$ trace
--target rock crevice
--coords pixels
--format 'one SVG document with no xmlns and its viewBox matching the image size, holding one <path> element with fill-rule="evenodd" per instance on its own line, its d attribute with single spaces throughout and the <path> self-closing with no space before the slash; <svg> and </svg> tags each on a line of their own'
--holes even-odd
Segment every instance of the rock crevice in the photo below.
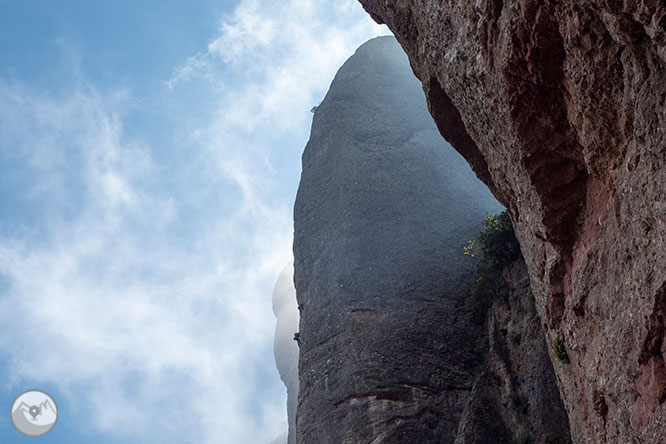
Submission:
<svg viewBox="0 0 666 444">
<path fill-rule="evenodd" d="M 478 175 L 512 215 L 528 267 L 538 310 L 550 342 L 560 333 L 572 362 L 569 367 L 554 364 L 576 442 L 661 443 L 666 439 L 666 403 L 659 401 L 666 386 L 656 367 L 647 371 L 643 344 L 651 340 L 660 285 L 666 280 L 666 143 L 666 5 L 661 1 L 545 0 L 446 2 L 427 0 L 359 0 L 374 19 L 387 24 L 408 54 L 414 73 L 421 79 L 432 114 L 442 133 L 464 155 Z M 461 141 L 456 131 L 464 127 L 470 140 Z M 460 115 L 460 122 L 452 121 L 451 115 Z"/>
<path fill-rule="evenodd" d="M 296 435 L 300 444 L 413 443 L 511 443 L 515 438 L 543 439 L 537 442 L 569 443 L 566 420 L 523 265 L 521 278 L 515 277 L 516 301 L 495 306 L 490 324 L 466 298 L 475 280 L 475 262 L 463 255 L 463 247 L 478 234 L 486 212 L 499 212 L 501 208 L 457 153 L 443 141 L 427 111 L 425 100 L 404 54 L 393 38 L 378 38 L 366 43 L 341 67 L 324 101 L 315 111 L 310 140 L 303 155 L 303 171 L 294 210 L 295 282 L 298 302 L 304 306 L 300 323 L 302 342 L 299 363 L 299 400 Z M 452 133 L 459 144 L 468 144 L 467 157 L 479 152 L 458 115 L 451 113 Z M 521 338 L 522 349 L 504 337 Z"/>
</svg>

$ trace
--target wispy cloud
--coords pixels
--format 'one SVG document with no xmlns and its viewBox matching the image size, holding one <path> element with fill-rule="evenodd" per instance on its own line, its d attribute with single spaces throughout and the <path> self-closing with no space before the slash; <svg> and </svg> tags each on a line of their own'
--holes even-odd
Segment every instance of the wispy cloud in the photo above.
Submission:
<svg viewBox="0 0 666 444">
<path fill-rule="evenodd" d="M 263 124 L 278 129 L 292 129 L 302 124 L 317 95 L 321 95 L 332 79 L 332 75 L 355 48 L 369 38 L 389 33 L 387 28 L 375 24 L 354 0 L 335 1 L 293 0 L 289 1 L 271 0 L 243 0 L 232 13 L 222 18 L 218 37 L 212 40 L 205 51 L 192 57 L 183 65 L 177 68 L 167 83 L 172 89 L 187 80 L 202 78 L 217 84 L 226 99 L 223 115 L 225 121 L 238 128 L 250 131 Z"/>
<path fill-rule="evenodd" d="M 11 374 L 22 380 L 51 380 L 86 398 L 97 425 L 108 432 L 130 433 L 134 436 L 154 436 L 155 424 L 137 411 L 138 404 L 146 411 L 163 411 L 159 429 L 168 431 L 182 421 L 199 423 L 199 442 L 214 442 L 214 428 L 227 426 L 225 433 L 236 438 L 235 442 L 266 441 L 279 431 L 281 416 L 259 401 L 257 408 L 273 413 L 258 427 L 241 428 L 254 404 L 252 389 L 266 375 L 263 354 L 269 355 L 272 317 L 268 300 L 274 275 L 289 257 L 290 221 L 288 208 L 256 200 L 228 218 L 208 221 L 195 219 L 186 227 L 194 244 L 182 244 L 173 229 L 184 211 L 157 183 L 160 172 L 144 147 L 124 138 L 122 125 L 110 110 L 120 105 L 89 88 L 61 99 L 39 96 L 22 89 L 3 113 L 3 117 L 39 115 L 44 122 L 12 126 L 17 137 L 2 144 L 2 157 L 24 157 L 33 170 L 34 188 L 29 194 L 45 211 L 32 223 L 48 226 L 47 241 L 37 243 L 32 236 L 0 238 L 0 273 L 9 281 L 9 290 L 0 300 L 0 321 L 3 326 L 2 347 L 12 359 Z M 75 181 L 57 191 L 40 186 L 40 171 L 52 176 L 51 182 L 66 184 L 72 175 Z M 192 442 L 190 433 L 182 428 L 176 438 L 161 437 L 168 442 Z M 42 140 L 64 140 L 40 145 L 38 141 L 21 141 L 18 135 L 31 135 L 27 127 Z M 79 201 L 75 216 L 62 215 L 67 199 Z M 278 389 L 262 394 L 274 404 L 280 399 Z M 171 411 L 158 407 L 175 403 L 183 404 Z M 53 206 L 44 203 L 53 199 L 61 203 Z M 39 334 L 25 335 L 37 327 Z M 55 112 L 51 119 L 44 113 Z M 265 219 L 255 219 L 259 212 Z"/>
<path fill-rule="evenodd" d="M 38 91 L 21 82 L 0 80 L 0 160 L 3 215 L 0 219 L 0 276 L 9 286 L 0 293 L 1 355 L 9 364 L 12 388 L 27 380 L 49 382 L 89 405 L 88 420 L 94 429 L 144 442 L 268 443 L 285 432 L 286 398 L 273 365 L 272 341 L 275 322 L 271 310 L 271 294 L 276 277 L 291 255 L 291 206 L 299 169 L 299 155 L 306 140 L 312 103 L 322 97 L 336 69 L 362 41 L 384 32 L 368 19 L 353 0 L 339 2 L 245 0 L 221 19 L 219 31 L 204 49 L 175 70 L 165 89 L 175 95 L 197 81 L 210 93 L 205 120 L 194 124 L 172 119 L 173 146 L 157 146 L 150 135 L 127 130 L 137 103 L 127 90 L 103 91 L 77 71 L 73 73 L 73 85 L 56 92 Z M 39 335 L 22 334 L 37 328 Z M 145 412 L 160 412 L 147 419 Z"/>
</svg>

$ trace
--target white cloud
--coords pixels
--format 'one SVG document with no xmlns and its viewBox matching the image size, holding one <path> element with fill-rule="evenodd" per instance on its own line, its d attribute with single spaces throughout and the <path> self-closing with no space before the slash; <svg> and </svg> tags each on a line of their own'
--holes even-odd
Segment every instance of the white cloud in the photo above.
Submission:
<svg viewBox="0 0 666 444">
<path fill-rule="evenodd" d="M 39 209 L 25 220 L 22 207 L 12 208 L 23 229 L 0 227 L 0 274 L 10 285 L 0 296 L 1 349 L 10 366 L 10 386 L 19 387 L 26 380 L 54 383 L 73 400 L 87 403 L 91 427 L 137 442 L 269 443 L 285 432 L 286 398 L 273 365 L 272 341 L 275 322 L 271 309 L 271 294 L 276 277 L 291 255 L 291 207 L 295 186 L 284 193 L 284 182 L 296 183 L 312 105 L 321 98 L 339 65 L 364 41 L 385 31 L 373 24 L 354 1 L 245 1 L 222 19 L 219 30 L 203 51 L 176 68 L 166 88 L 174 94 L 203 79 L 210 96 L 208 120 L 192 127 L 173 119 L 173 137 L 185 146 L 152 146 L 150 134 L 139 136 L 127 130 L 135 104 L 130 92 L 102 92 L 75 70 L 76 87 L 49 94 L 0 79 L 0 159 L 18 164 L 11 193 L 15 200 Z M 186 161 L 169 162 L 177 149 L 187 151 Z M 145 412 L 161 412 L 147 419 Z"/>
<path fill-rule="evenodd" d="M 233 438 L 232 442 L 267 442 L 281 431 L 283 419 L 278 408 L 282 393 L 278 386 L 256 399 L 253 387 L 267 375 L 262 363 L 269 361 L 273 319 L 269 302 L 274 277 L 289 257 L 291 224 L 289 210 L 284 204 L 272 205 L 254 194 L 237 213 L 208 221 L 195 219 L 187 227 L 195 245 L 183 245 L 172 231 L 173 223 L 185 216 L 167 190 L 154 185 L 159 174 L 147 148 L 125 140 L 123 125 L 109 110 L 121 105 L 93 91 L 73 93 L 63 99 L 38 95 L 16 86 L 21 98 L 10 104 L 8 94 L 0 94 L 3 116 L 14 120 L 15 136 L 0 148 L 3 157 L 25 156 L 34 169 L 32 199 L 44 206 L 44 200 L 60 200 L 55 209 L 46 209 L 42 223 L 49 225 L 49 241 L 37 243 L 33 238 L 0 238 L 0 272 L 11 284 L 0 300 L 0 323 L 4 326 L 1 347 L 10 357 L 15 386 L 22 380 L 54 382 L 88 405 L 92 423 L 106 432 L 166 442 L 219 442 L 220 435 Z M 67 183 L 67 176 L 75 176 L 75 185 L 64 186 L 56 195 L 40 186 L 39 172 L 47 172 L 58 183 Z M 57 213 L 70 197 L 81 202 L 75 217 L 64 219 Z M 164 412 L 157 424 L 137 410 Z M 40 123 L 22 122 L 16 117 L 40 114 Z M 175 425 L 191 422 L 199 434 Z M 260 424 L 249 426 L 254 407 Z M 164 404 L 178 407 L 172 412 L 159 408 Z M 59 111 L 50 120 L 44 110 Z M 63 140 L 40 145 L 39 140 Z"/>
<path fill-rule="evenodd" d="M 359 45 L 369 38 L 389 33 L 387 28 L 376 24 L 364 14 L 360 5 L 354 0 L 335 1 L 307 0 L 245 0 L 230 14 L 223 17 L 219 36 L 208 44 L 207 50 L 189 59 L 186 64 L 176 69 L 168 84 L 172 88 L 182 82 L 199 76 L 218 84 L 224 95 L 220 118 L 237 128 L 252 132 L 260 125 L 270 125 L 277 131 L 302 126 L 315 99 L 321 99 L 335 72 Z M 229 79 L 232 74 L 238 75 L 240 79 Z M 225 73 L 216 77 L 213 73 Z"/>
</svg>

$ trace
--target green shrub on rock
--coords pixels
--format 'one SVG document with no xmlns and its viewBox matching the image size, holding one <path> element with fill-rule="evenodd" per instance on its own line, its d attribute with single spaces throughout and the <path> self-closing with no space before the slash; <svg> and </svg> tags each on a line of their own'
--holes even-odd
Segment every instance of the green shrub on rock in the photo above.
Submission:
<svg viewBox="0 0 666 444">
<path fill-rule="evenodd" d="M 505 267 L 510 264 L 521 256 L 520 246 L 515 236 L 512 223 L 507 210 L 497 215 L 486 214 L 485 218 L 482 222 L 482 230 L 476 240 L 470 240 L 464 250 L 464 254 L 473 257 L 482 256 L 477 269 L 477 288 L 475 292 L 489 292 L 496 295 L 498 285 L 501 281 L 501 275 Z"/>
<path fill-rule="evenodd" d="M 553 350 L 554 355 L 557 360 L 565 364 L 569 364 L 570 362 L 568 355 L 565 348 L 564 343 L 559 333 L 558 333 L 552 344 Z"/>
</svg>

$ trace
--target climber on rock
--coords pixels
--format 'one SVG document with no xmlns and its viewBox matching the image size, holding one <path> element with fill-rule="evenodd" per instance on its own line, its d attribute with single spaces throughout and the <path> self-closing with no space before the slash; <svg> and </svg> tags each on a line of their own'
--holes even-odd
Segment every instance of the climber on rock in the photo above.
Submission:
<svg viewBox="0 0 666 444">
<path fill-rule="evenodd" d="M 303 311 L 304 307 L 304 304 L 300 303 L 299 305 L 298 303 L 298 307 L 299 313 Z"/>
<path fill-rule="evenodd" d="M 295 332 L 293 340 L 295 340 L 296 341 L 299 347 L 301 347 L 301 339 L 300 332 Z"/>
</svg>

